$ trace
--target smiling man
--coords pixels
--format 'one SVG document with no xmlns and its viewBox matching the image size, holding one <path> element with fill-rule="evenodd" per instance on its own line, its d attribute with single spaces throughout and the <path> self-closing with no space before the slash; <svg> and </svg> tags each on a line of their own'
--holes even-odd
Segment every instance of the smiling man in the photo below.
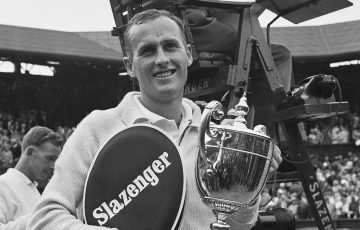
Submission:
<svg viewBox="0 0 360 230">
<path fill-rule="evenodd" d="M 140 92 L 129 92 L 117 107 L 101 111 L 94 111 L 83 120 L 68 140 L 56 165 L 54 175 L 43 195 L 28 226 L 30 230 L 85 229 L 89 230 L 102 229 L 107 229 L 106 227 L 85 225 L 83 219 L 82 201 L 87 174 L 94 158 L 104 144 L 121 130 L 128 126 L 141 122 L 154 125 L 166 132 L 178 146 L 182 156 L 187 186 L 184 208 L 181 221 L 177 229 L 186 230 L 208 230 L 210 223 L 216 221 L 212 211 L 203 203 L 197 190 L 195 176 L 195 167 L 199 142 L 199 131 L 201 112 L 198 106 L 190 100 L 183 98 L 184 87 L 187 80 L 187 69 L 193 62 L 189 46 L 185 43 L 184 26 L 179 19 L 169 12 L 160 10 L 147 10 L 136 15 L 128 22 L 124 37 L 127 56 L 123 60 L 130 76 L 137 79 L 139 83 Z M 233 229 L 250 229 L 257 219 L 259 204 L 259 200 L 254 206 L 237 213 L 228 220 Z M 281 161 L 280 153 L 276 152 L 272 170 L 276 169 Z"/>
<path fill-rule="evenodd" d="M 29 130 L 27 134 L 24 137 L 22 143 L 22 154 L 15 168 L 9 168 L 6 173 L 0 176 L 0 230 L 25 230 L 27 222 L 35 205 L 39 200 L 41 196 L 36 187 L 38 182 L 48 179 L 52 175 L 54 164 L 60 153 L 63 142 L 60 136 L 53 131 L 45 127 L 36 126 Z"/>
<path fill-rule="evenodd" d="M 192 56 L 189 47 L 185 43 L 185 39 L 181 29 L 175 20 L 168 17 L 164 16 L 159 17 L 155 14 L 152 19 L 139 18 L 139 23 L 143 20 L 149 20 L 145 23 L 129 25 L 125 35 L 125 39 L 128 55 L 124 60 L 127 69 L 130 76 L 138 79 L 140 88 L 140 96 L 139 100 L 146 108 L 155 113 L 168 119 L 174 119 L 178 125 L 181 119 L 183 89 L 187 79 L 187 67 L 192 64 Z"/>
</svg>

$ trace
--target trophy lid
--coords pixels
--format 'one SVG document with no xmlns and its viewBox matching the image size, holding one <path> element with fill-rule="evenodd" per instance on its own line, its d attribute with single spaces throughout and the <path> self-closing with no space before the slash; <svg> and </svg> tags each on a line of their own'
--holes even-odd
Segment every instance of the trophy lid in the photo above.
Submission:
<svg viewBox="0 0 360 230">
<path fill-rule="evenodd" d="M 276 143 L 276 141 L 268 136 L 265 132 L 259 131 L 257 131 L 261 128 L 256 128 L 257 127 L 264 126 L 262 125 L 255 126 L 255 130 L 248 129 L 248 128 L 239 127 L 232 125 L 217 125 L 213 124 L 209 126 L 211 128 L 219 130 L 221 130 L 229 132 L 233 132 L 242 133 L 253 136 L 268 140 L 272 142 Z"/>
<path fill-rule="evenodd" d="M 254 127 L 254 130 L 249 129 L 246 125 L 247 123 L 245 117 L 248 113 L 249 111 L 249 107 L 247 103 L 246 92 L 244 92 L 238 103 L 235 107 L 234 109 L 230 109 L 228 112 L 228 116 L 235 117 L 234 119 L 229 119 L 232 121 L 227 124 L 223 123 L 219 125 L 210 125 L 211 128 L 214 128 L 219 130 L 223 130 L 229 132 L 238 132 L 249 135 L 261 138 L 270 140 L 272 142 L 276 142 L 276 141 L 269 137 L 268 130 L 266 126 L 262 125 L 258 125 Z"/>
</svg>

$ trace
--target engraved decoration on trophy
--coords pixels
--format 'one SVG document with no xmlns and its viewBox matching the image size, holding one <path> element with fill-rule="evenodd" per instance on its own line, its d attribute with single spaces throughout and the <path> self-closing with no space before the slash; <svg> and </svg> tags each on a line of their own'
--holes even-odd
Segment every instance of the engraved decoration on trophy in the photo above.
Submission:
<svg viewBox="0 0 360 230">
<path fill-rule="evenodd" d="M 196 178 L 199 192 L 204 203 L 213 210 L 217 220 L 209 226 L 214 230 L 219 229 L 225 230 L 231 227 L 225 222 L 229 216 L 235 212 L 246 208 L 254 204 L 257 200 L 266 182 L 268 176 L 271 163 L 276 142 L 267 135 L 267 130 L 265 126 L 261 125 L 256 126 L 253 130 L 247 128 L 245 117 L 247 115 L 249 108 L 247 104 L 246 93 L 244 93 L 238 104 L 227 113 L 235 114 L 235 119 L 226 119 L 223 111 L 223 107 L 219 101 L 212 101 L 206 105 L 201 119 L 200 136 L 200 148 L 196 166 Z M 218 120 L 219 124 L 215 124 L 211 119 Z"/>
</svg>

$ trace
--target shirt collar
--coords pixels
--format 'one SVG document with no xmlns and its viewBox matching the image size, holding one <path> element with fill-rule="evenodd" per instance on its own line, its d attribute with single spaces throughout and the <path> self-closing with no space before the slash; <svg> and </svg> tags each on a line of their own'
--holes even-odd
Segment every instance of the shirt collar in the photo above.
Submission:
<svg viewBox="0 0 360 230">
<path fill-rule="evenodd" d="M 175 122 L 175 121 L 167 119 L 147 109 L 140 101 L 140 93 L 133 92 L 126 95 L 123 100 L 124 102 L 123 107 L 122 118 L 125 124 L 128 125 L 141 122 L 145 123 L 145 122 L 153 124 L 161 120 L 171 121 Z M 184 119 L 192 121 L 192 110 L 191 106 L 187 105 L 186 103 L 182 102 L 182 122 Z"/>
<path fill-rule="evenodd" d="M 36 181 L 32 182 L 27 176 L 20 171 L 14 168 L 9 168 L 7 171 L 10 175 L 11 176 L 20 180 L 29 185 L 33 185 L 37 186 L 39 184 Z"/>
<path fill-rule="evenodd" d="M 153 124 L 160 120 L 165 119 L 165 118 L 148 110 L 149 109 L 145 108 L 139 100 L 140 96 L 140 92 L 133 91 L 126 94 L 118 106 L 119 111 L 119 115 L 124 123 L 126 125 L 130 125 L 136 123 L 149 123 Z M 201 112 L 197 105 L 190 100 L 183 97 L 182 104 L 182 121 L 187 121 L 193 127 L 200 127 L 200 122 Z"/>
<path fill-rule="evenodd" d="M 134 98 L 135 103 L 138 108 L 138 116 L 140 116 L 140 118 L 145 118 L 152 124 L 153 124 L 161 120 L 166 120 L 170 122 L 174 120 L 169 120 L 147 109 L 140 101 L 140 95 L 134 95 L 133 100 Z M 132 122 L 132 123 L 136 123 L 137 119 Z"/>
<path fill-rule="evenodd" d="M 149 110 L 140 102 L 140 93 L 130 93 L 125 96 L 124 101 L 124 109 L 122 118 L 125 124 L 129 125 L 137 123 L 145 123 L 154 125 L 162 129 L 168 134 L 173 137 L 173 139 L 177 141 L 185 130 L 188 125 L 192 123 L 192 109 L 190 105 L 183 101 L 181 111 L 182 109 L 182 119 L 178 128 L 176 122 L 172 120 L 167 119 Z"/>
</svg>

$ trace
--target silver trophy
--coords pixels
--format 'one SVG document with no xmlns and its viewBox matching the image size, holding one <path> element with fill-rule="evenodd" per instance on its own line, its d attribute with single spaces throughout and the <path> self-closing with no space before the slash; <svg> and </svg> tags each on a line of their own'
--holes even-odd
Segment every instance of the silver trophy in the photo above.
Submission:
<svg viewBox="0 0 360 230">
<path fill-rule="evenodd" d="M 230 226 L 226 223 L 226 219 L 235 212 L 246 208 L 254 204 L 259 196 L 267 180 L 276 142 L 267 135 L 267 130 L 265 126 L 261 125 L 256 126 L 253 131 L 247 128 L 245 118 L 249 109 L 245 93 L 238 104 L 231 111 L 236 114 L 236 118 L 230 120 L 225 118 L 222 105 L 217 101 L 213 101 L 206 105 L 201 120 L 200 135 L 200 147 L 196 169 L 196 177 L 198 188 L 204 203 L 212 209 L 217 219 L 218 220 L 210 225 L 212 230 L 223 230 L 230 229 Z M 212 118 L 219 121 L 220 125 L 210 121 Z"/>
</svg>

